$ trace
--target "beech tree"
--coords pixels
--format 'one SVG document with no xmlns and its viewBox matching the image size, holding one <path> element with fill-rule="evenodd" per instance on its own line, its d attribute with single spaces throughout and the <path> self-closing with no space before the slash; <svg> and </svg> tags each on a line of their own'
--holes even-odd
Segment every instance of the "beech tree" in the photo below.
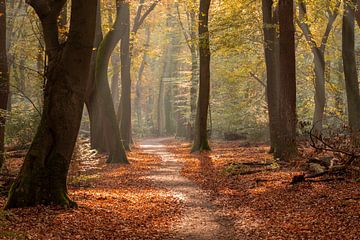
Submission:
<svg viewBox="0 0 360 240">
<path fill-rule="evenodd" d="M 7 48 L 7 44 L 6 11 L 6 4 L 5 0 L 0 0 L 0 173 L 5 159 L 5 150 L 4 146 L 5 134 L 6 112 L 8 104 L 9 86 L 9 74 L 8 69 Z"/>
<path fill-rule="evenodd" d="M 195 128 L 194 143 L 192 148 L 192 152 L 210 150 L 210 147 L 208 143 L 208 136 L 207 127 L 208 113 L 210 97 L 210 58 L 211 60 L 210 45 L 209 30 L 208 26 L 209 22 L 209 12 L 210 8 L 211 0 L 200 0 L 199 23 L 199 42 L 200 64 L 200 70 L 199 93 L 198 98 L 196 119 L 195 124 Z"/>
<path fill-rule="evenodd" d="M 315 109 L 313 117 L 313 124 L 315 133 L 320 135 L 322 130 L 323 124 L 324 112 L 326 103 L 325 80 L 325 52 L 329 36 L 332 29 L 335 21 L 338 15 L 338 11 L 340 6 L 340 1 L 337 2 L 335 8 L 331 9 L 329 2 L 327 11 L 328 15 L 328 19 L 325 31 L 322 36 L 320 44 L 316 43 L 315 37 L 310 28 L 309 20 L 307 14 L 307 10 L 306 3 L 302 0 L 299 3 L 299 18 L 296 20 L 301 29 L 305 37 L 307 42 L 311 49 L 313 56 L 314 67 L 315 81 L 315 94 L 314 98 L 315 104 Z"/>
<path fill-rule="evenodd" d="M 124 146 L 126 150 L 130 150 L 130 146 L 132 142 L 132 134 L 131 115 L 132 111 L 131 104 L 131 67 L 132 61 L 131 54 L 133 42 L 133 39 L 149 14 L 151 13 L 158 4 L 159 0 L 154 0 L 148 8 L 144 12 L 144 0 L 139 0 L 137 11 L 135 16 L 132 28 L 130 26 L 130 6 L 129 2 L 124 3 L 124 12 L 122 16 L 120 21 L 122 26 L 124 26 L 124 31 L 121 40 L 121 93 L 120 102 L 118 110 L 118 120 L 120 124 L 120 131 Z"/>
<path fill-rule="evenodd" d="M 267 102 L 269 119 L 269 123 L 270 139 L 271 148 L 270 152 L 275 152 L 276 147 L 277 143 L 278 129 L 280 128 L 278 116 L 279 94 L 279 48 L 279 37 L 276 30 L 276 27 L 278 23 L 277 14 L 277 10 L 274 6 L 274 0 L 262 0 L 263 21 L 264 41 L 264 45 L 265 59 L 267 79 L 266 85 L 267 97 Z"/>
<path fill-rule="evenodd" d="M 279 0 L 279 25 L 280 29 L 279 42 L 280 50 L 279 48 L 280 69 L 279 94 L 281 101 L 279 101 L 279 122 L 282 127 L 278 129 L 278 143 L 275 150 L 275 156 L 281 159 L 287 159 L 295 156 L 297 152 L 296 141 L 296 81 L 295 58 L 295 30 L 294 23 L 293 0 Z"/>
<path fill-rule="evenodd" d="M 346 92 L 348 107 L 348 117 L 349 125 L 352 135 L 352 139 L 355 145 L 360 145 L 360 98 L 358 76 L 356 64 L 355 47 L 355 28 L 354 5 L 355 1 L 344 1 L 344 10 L 342 30 L 342 53 L 344 72 L 345 80 Z"/>
<path fill-rule="evenodd" d="M 136 87 L 135 85 L 136 93 L 135 103 L 136 113 L 138 126 L 141 130 L 142 126 L 142 110 L 141 106 L 142 94 L 142 84 L 144 72 L 148 59 L 148 51 L 150 42 L 150 38 L 151 32 L 149 27 L 147 25 L 146 30 L 146 38 L 143 53 L 142 59 L 140 64 L 137 76 Z"/>
<path fill-rule="evenodd" d="M 46 74 L 46 83 L 44 97 L 44 109 L 36 135 L 28 152 L 20 172 L 10 190 L 6 208 L 27 207 L 39 204 L 52 204 L 70 207 L 76 206 L 76 203 L 69 199 L 67 192 L 66 180 L 70 162 L 79 130 L 85 98 L 86 87 L 89 74 L 95 34 L 97 0 L 73 0 L 71 4 L 71 18 L 69 34 L 68 38 L 64 44 L 60 45 L 57 21 L 60 13 L 66 1 L 62 0 L 57 1 L 43 0 L 28 0 L 27 2 L 32 6 L 41 21 L 48 59 L 48 70 Z"/>
<path fill-rule="evenodd" d="M 123 13 L 124 7 L 127 3 L 121 0 L 116 0 L 116 19 L 111 30 L 102 38 L 101 24 L 99 20 L 97 24 L 97 47 L 95 60 L 94 72 L 92 77 L 92 87 L 88 89 L 89 95 L 87 103 L 90 117 L 91 127 L 91 135 L 93 148 L 109 152 L 109 157 L 108 162 L 113 163 L 128 163 L 124 147 L 122 142 L 119 128 L 117 124 L 114 103 L 111 95 L 107 72 L 111 55 L 116 45 L 119 41 L 124 28 L 120 23 L 120 19 Z M 100 13 L 98 18 L 101 19 Z"/>
</svg>

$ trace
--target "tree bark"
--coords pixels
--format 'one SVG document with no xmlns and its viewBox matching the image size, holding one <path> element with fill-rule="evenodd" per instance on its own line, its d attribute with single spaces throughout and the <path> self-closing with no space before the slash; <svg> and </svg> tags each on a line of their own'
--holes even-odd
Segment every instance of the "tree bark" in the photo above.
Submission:
<svg viewBox="0 0 360 240">
<path fill-rule="evenodd" d="M 210 62 L 211 58 L 210 47 L 209 31 L 208 27 L 209 21 L 209 12 L 211 0 L 200 0 L 199 23 L 199 42 L 200 64 L 200 71 L 199 92 L 197 110 L 195 125 L 194 143 L 192 148 L 192 152 L 210 150 L 210 147 L 208 143 L 207 122 L 210 97 Z"/>
<path fill-rule="evenodd" d="M 0 0 L 0 112 L 0 168 L 0 172 L 5 161 L 5 133 L 6 113 L 8 104 L 9 86 L 9 75 L 7 55 L 7 49 L 6 45 L 7 43 L 6 38 L 7 40 L 6 23 L 6 4 L 5 0 Z"/>
<path fill-rule="evenodd" d="M 128 2 L 124 4 L 124 10 L 120 20 L 121 24 L 124 28 L 123 32 L 123 36 L 121 39 L 121 94 L 119 107 L 118 112 L 118 120 L 120 123 L 120 132 L 123 142 L 125 149 L 129 151 L 131 143 L 131 67 L 130 44 L 130 6 Z"/>
<path fill-rule="evenodd" d="M 111 30 L 101 41 L 101 35 L 99 40 L 100 43 L 96 53 L 96 58 L 95 69 L 92 74 L 95 74 L 93 80 L 93 87 L 91 92 L 90 90 L 88 105 L 91 127 L 91 133 L 94 140 L 91 141 L 103 150 L 109 153 L 108 163 L 128 163 L 125 150 L 122 143 L 119 128 L 117 124 L 115 110 L 107 75 L 108 65 L 112 51 L 119 40 L 121 35 L 121 29 L 118 25 L 119 21 L 117 20 L 115 24 L 117 29 Z M 117 14 L 121 14 L 122 5 L 118 1 L 117 10 Z M 101 34 L 101 25 L 99 22 L 98 27 Z"/>
<path fill-rule="evenodd" d="M 325 58 L 324 53 L 321 49 L 317 47 L 313 47 L 312 51 L 314 56 L 314 62 L 315 84 L 315 98 L 314 96 L 315 104 L 315 109 L 313 117 L 313 125 L 315 134 L 320 135 L 322 131 L 324 114 L 326 102 L 325 79 Z"/>
<path fill-rule="evenodd" d="M 344 5 L 344 11 L 342 31 L 342 53 L 345 81 L 347 99 L 348 111 L 348 117 L 349 125 L 352 135 L 352 140 L 355 145 L 358 146 L 360 145 L 360 138 L 359 134 L 360 128 L 360 99 L 358 77 L 356 65 L 355 48 L 355 29 L 354 15 L 354 11 L 350 3 L 346 1 Z"/>
<path fill-rule="evenodd" d="M 295 39 L 294 34 L 295 32 L 293 16 L 293 0 L 279 0 L 279 16 L 280 36 L 279 40 L 280 52 L 280 70 L 279 93 L 281 101 L 279 101 L 279 122 L 283 125 L 279 130 L 278 141 L 275 151 L 275 157 L 286 160 L 292 158 L 297 154 L 296 139 L 296 81 L 295 58 Z"/>
<path fill-rule="evenodd" d="M 113 74 L 111 81 L 111 92 L 114 105 L 115 109 L 119 108 L 118 107 L 119 101 L 120 95 L 119 97 L 119 92 L 120 88 L 119 87 L 120 73 L 121 69 L 120 64 L 120 56 L 119 52 L 116 51 L 111 57 L 111 62 L 112 66 Z"/>
<path fill-rule="evenodd" d="M 147 52 L 149 47 L 150 41 L 150 36 L 151 32 L 149 27 L 147 27 L 146 30 L 146 39 L 144 51 L 141 63 L 139 68 L 137 80 L 136 85 L 136 93 L 135 104 L 137 119 L 138 125 L 138 127 L 141 131 L 142 127 L 142 114 L 141 105 L 142 85 L 142 81 L 143 75 L 148 58 L 148 54 Z"/>
<path fill-rule="evenodd" d="M 147 17 L 155 8 L 160 0 L 154 0 L 147 10 L 142 13 L 144 5 L 145 0 L 139 0 L 139 3 L 136 15 L 134 19 L 133 27 L 130 33 L 130 8 L 129 3 L 125 3 L 125 10 L 122 19 L 122 24 L 125 28 L 123 37 L 121 43 L 121 81 L 122 85 L 120 101 L 118 112 L 119 116 L 118 119 L 120 123 L 120 129 L 121 135 L 123 139 L 124 147 L 128 150 L 130 150 L 130 146 L 133 142 L 132 135 L 132 130 L 131 115 L 132 111 L 131 106 L 131 66 L 132 58 L 131 60 L 132 43 L 133 45 L 132 39 L 136 34 L 139 29 L 144 22 Z"/>
<path fill-rule="evenodd" d="M 103 153 L 107 152 L 108 148 L 106 144 L 105 135 L 105 126 L 102 120 L 104 116 L 102 107 L 99 103 L 98 97 L 100 96 L 98 84 L 103 84 L 102 82 L 97 84 L 96 73 L 97 55 L 99 48 L 99 46 L 103 39 L 102 29 L 101 25 L 100 2 L 98 2 L 97 17 L 96 28 L 96 32 L 94 42 L 94 47 L 96 50 L 92 53 L 90 69 L 90 75 L 88 81 L 87 88 L 86 92 L 87 92 L 85 103 L 88 111 L 90 123 L 90 138 L 91 148 Z"/>
<path fill-rule="evenodd" d="M 42 204 L 49 205 L 53 204 L 68 207 L 72 207 L 77 205 L 68 197 L 66 179 L 81 120 L 84 103 L 87 80 L 89 76 L 91 56 L 93 49 L 96 22 L 97 0 L 72 0 L 70 30 L 68 39 L 64 45 L 59 44 L 57 24 L 57 19 L 65 1 L 28 0 L 29 4 L 34 8 L 42 23 L 47 53 L 49 57 L 49 66 L 47 74 L 47 81 L 45 91 L 44 109 L 38 130 L 26 157 L 20 172 L 11 188 L 5 208 L 27 207 Z"/>
<path fill-rule="evenodd" d="M 273 8 L 274 3 L 273 0 L 262 0 L 263 18 L 264 43 L 265 61 L 266 65 L 267 81 L 266 88 L 268 108 L 270 138 L 271 152 L 275 151 L 277 143 L 278 129 L 280 128 L 279 123 L 278 115 L 279 93 L 279 73 L 278 75 L 279 70 L 278 61 L 279 53 L 275 43 L 279 41 L 276 29 L 277 19 L 276 21 L 275 12 Z"/>
</svg>

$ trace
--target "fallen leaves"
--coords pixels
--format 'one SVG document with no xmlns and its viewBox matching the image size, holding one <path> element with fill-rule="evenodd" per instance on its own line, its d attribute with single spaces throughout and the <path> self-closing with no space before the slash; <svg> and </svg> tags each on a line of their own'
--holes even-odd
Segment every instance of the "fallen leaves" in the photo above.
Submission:
<svg viewBox="0 0 360 240">
<path fill-rule="evenodd" d="M 201 186 L 214 207 L 208 210 L 217 212 L 214 216 L 220 216 L 221 227 L 219 231 L 231 232 L 235 239 L 359 239 L 360 219 L 360 183 L 352 180 L 326 182 L 302 183 L 290 186 L 291 178 L 299 173 L 299 168 L 288 166 L 276 166 L 271 162 L 271 156 L 266 153 L 268 149 L 266 145 L 244 146 L 237 142 L 212 142 L 213 151 L 209 153 L 189 154 L 190 144 L 175 140 L 166 143 L 168 151 L 172 153 L 171 158 L 175 158 L 184 164 L 181 174 Z M 128 155 L 132 165 L 126 166 L 105 164 L 106 157 L 93 152 L 88 152 L 82 145 L 69 173 L 69 194 L 79 204 L 80 208 L 66 210 L 54 207 L 38 207 L 0 212 L 0 239 L 182 239 L 173 230 L 174 225 L 187 218 L 181 197 L 175 195 L 161 184 L 155 184 L 149 173 L 159 169 L 162 160 L 155 149 L 152 153 L 145 153 L 136 148 Z M 8 165 L 10 170 L 20 165 L 17 159 Z M 244 170 L 257 171 L 250 174 L 242 174 Z M 4 206 L 5 198 L 0 196 L 0 205 Z M 198 219 L 199 223 L 205 219 Z"/>
<path fill-rule="evenodd" d="M 212 142 L 212 152 L 197 154 L 189 154 L 190 147 L 189 143 L 174 140 L 167 142 L 168 150 L 181 159 L 184 164 L 182 174 L 197 183 L 209 193 L 213 202 L 224 215 L 229 215 L 234 223 L 235 235 L 233 239 L 359 239 L 360 225 L 360 204 L 356 199 L 360 199 L 360 184 L 353 180 L 312 183 L 304 183 L 294 186 L 289 185 L 293 176 L 299 173 L 299 169 L 290 167 L 278 167 L 264 171 L 263 167 L 258 171 L 244 175 L 240 173 L 255 169 L 245 164 L 250 162 L 261 163 L 269 161 L 272 157 L 267 153 L 268 147 L 261 145 L 244 147 L 238 142 Z"/>
<path fill-rule="evenodd" d="M 76 209 L 70 209 L 66 210 L 55 207 L 38 206 L 33 208 L 19 209 L 3 212 L 3 214 L 11 214 L 8 218 L 0 218 L 0 239 L 125 239 L 157 239 L 172 238 L 173 235 L 170 230 L 170 226 L 180 214 L 181 204 L 178 199 L 168 194 L 168 190 L 155 185 L 147 176 L 148 171 L 155 168 L 161 160 L 154 155 L 141 153 L 136 148 L 128 155 L 132 165 L 126 166 L 105 164 L 106 157 L 95 153 L 89 154 L 81 145 L 82 154 L 78 155 L 78 159 L 73 162 L 69 176 L 69 189 L 70 197 L 76 201 L 80 207 Z M 0 198 L 0 206 L 4 206 L 5 198 Z"/>
</svg>

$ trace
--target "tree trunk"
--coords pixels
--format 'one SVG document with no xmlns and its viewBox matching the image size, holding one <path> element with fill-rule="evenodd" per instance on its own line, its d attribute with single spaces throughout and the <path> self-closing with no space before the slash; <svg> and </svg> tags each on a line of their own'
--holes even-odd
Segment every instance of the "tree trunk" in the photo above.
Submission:
<svg viewBox="0 0 360 240">
<path fill-rule="evenodd" d="M 349 126 L 352 133 L 352 137 L 353 143 L 358 147 L 360 143 L 359 130 L 360 132 L 360 99 L 358 78 L 356 65 L 355 50 L 355 45 L 354 38 L 355 40 L 354 29 L 354 11 L 350 3 L 346 2 L 344 6 L 344 11 L 342 33 L 342 52 L 345 81 L 346 90 L 348 107 L 348 114 Z"/>
<path fill-rule="evenodd" d="M 118 112 L 118 120 L 120 123 L 120 133 L 123 140 L 123 143 L 126 150 L 130 150 L 131 140 L 131 67 L 130 44 L 130 7 L 128 2 L 124 4 L 124 9 L 123 13 L 121 17 L 121 24 L 124 28 L 123 36 L 121 40 L 121 94 L 119 107 Z"/>
<path fill-rule="evenodd" d="M 158 98 L 157 105 L 157 135 L 159 136 L 163 136 L 165 127 L 165 115 L 164 96 L 164 79 L 166 75 L 166 72 L 168 72 L 168 65 L 167 60 L 169 59 L 168 56 L 170 51 L 168 46 L 165 53 L 165 58 L 163 74 L 160 79 L 159 88 Z"/>
<path fill-rule="evenodd" d="M 295 40 L 294 35 L 295 31 L 293 17 L 293 0 L 279 0 L 279 14 L 280 36 L 279 42 L 280 50 L 280 70 L 279 93 L 281 101 L 279 101 L 279 121 L 283 126 L 279 129 L 278 142 L 275 151 L 275 157 L 282 159 L 288 159 L 295 156 L 297 154 L 296 139 L 296 82 L 295 59 Z"/>
<path fill-rule="evenodd" d="M 104 125 L 102 119 L 103 118 L 102 109 L 97 98 L 99 97 L 95 74 L 96 66 L 96 62 L 97 54 L 99 46 L 103 39 L 101 23 L 100 6 L 100 2 L 98 2 L 97 17 L 96 28 L 96 32 L 94 42 L 94 47 L 97 51 L 93 51 L 91 59 L 90 71 L 90 75 L 88 80 L 87 89 L 87 93 L 85 103 L 88 111 L 90 123 L 90 138 L 91 148 L 95 149 L 99 152 L 103 153 L 107 152 L 107 149 L 104 132 Z"/>
<path fill-rule="evenodd" d="M 119 83 L 121 67 L 120 66 L 120 55 L 117 51 L 112 55 L 111 60 L 111 61 L 113 72 L 113 74 L 111 82 L 111 90 L 113 102 L 115 109 L 119 108 L 118 107 L 119 101 Z"/>
<path fill-rule="evenodd" d="M 94 87 L 90 90 L 88 105 L 91 128 L 91 134 L 94 138 L 91 142 L 102 150 L 109 153 L 109 158 L 107 162 L 112 163 L 128 163 L 125 151 L 121 139 L 119 128 L 117 124 L 115 110 L 108 81 L 107 73 L 109 60 L 112 52 L 120 38 L 121 33 L 119 29 L 116 29 L 109 32 L 101 42 L 96 53 L 96 60 L 95 69 L 92 74 L 95 74 L 95 78 L 93 78 L 92 83 Z M 121 6 L 119 2 L 118 9 L 118 14 L 120 14 Z M 101 24 L 98 22 L 98 28 L 101 34 Z"/>
<path fill-rule="evenodd" d="M 77 206 L 68 198 L 66 180 L 69 166 L 80 126 L 84 103 L 87 80 L 89 76 L 91 57 L 95 34 L 97 0 L 72 0 L 71 20 L 69 37 L 65 45 L 60 45 L 57 26 L 57 19 L 65 1 L 32 1 L 28 1 L 40 18 L 42 23 L 47 52 L 49 59 L 49 66 L 45 91 L 44 109 L 38 130 L 25 159 L 24 163 L 18 176 L 10 190 L 6 208 L 28 207 L 40 204 L 48 205 L 52 204 L 67 207 Z"/>
<path fill-rule="evenodd" d="M 0 111 L 1 109 L 0 118 L 0 172 L 5 161 L 5 150 L 4 146 L 5 136 L 5 132 L 6 112 L 8 103 L 9 87 L 9 75 L 7 58 L 6 35 L 6 4 L 5 0 L 0 0 Z"/>
<path fill-rule="evenodd" d="M 313 119 L 313 129 L 316 135 L 321 135 L 322 130 L 323 126 L 323 119 L 325 108 L 326 103 L 325 82 L 325 51 L 327 42 L 334 23 L 338 15 L 339 6 L 341 5 L 340 1 L 337 2 L 334 9 L 332 11 L 328 10 L 328 20 L 326 28 L 324 33 L 322 37 L 320 45 L 315 41 L 308 22 L 307 15 L 306 3 L 302 0 L 300 0 L 298 4 L 299 6 L 299 18 L 298 23 L 305 37 L 307 42 L 311 48 L 313 54 L 315 81 L 315 94 L 314 98 L 315 102 L 315 109 Z"/>
<path fill-rule="evenodd" d="M 146 39 L 144 51 L 142 61 L 140 65 L 138 73 L 138 77 L 136 85 L 136 93 L 135 104 L 137 119 L 138 124 L 138 128 L 142 131 L 142 116 L 141 105 L 142 85 L 142 81 L 143 75 L 147 61 L 148 55 L 147 57 L 147 52 L 149 47 L 150 41 L 150 36 L 151 32 L 149 27 L 147 27 L 146 30 Z"/>
<path fill-rule="evenodd" d="M 266 64 L 267 82 L 266 89 L 268 108 L 269 121 L 269 125 L 271 152 L 275 151 L 277 143 L 278 129 L 280 128 L 279 123 L 278 115 L 279 89 L 279 73 L 278 58 L 279 52 L 276 50 L 279 50 L 275 43 L 278 42 L 278 38 L 276 30 L 276 26 L 277 22 L 274 11 L 273 7 L 274 3 L 273 0 L 262 0 L 263 18 L 264 44 L 265 60 Z"/>
<path fill-rule="evenodd" d="M 200 64 L 200 78 L 199 93 L 195 126 L 195 130 L 194 143 L 192 148 L 192 152 L 210 150 L 208 142 L 207 124 L 209 103 L 210 97 L 210 59 L 211 59 L 208 23 L 209 23 L 209 12 L 211 0 L 204 0 L 200 2 L 199 21 L 199 42 Z"/>
<path fill-rule="evenodd" d="M 314 133 L 318 135 L 321 135 L 322 130 L 323 126 L 323 119 L 326 101 L 325 86 L 325 60 L 324 53 L 321 49 L 317 47 L 313 47 L 312 51 L 314 56 L 314 62 L 315 84 L 315 109 L 313 119 L 313 127 Z"/>
</svg>

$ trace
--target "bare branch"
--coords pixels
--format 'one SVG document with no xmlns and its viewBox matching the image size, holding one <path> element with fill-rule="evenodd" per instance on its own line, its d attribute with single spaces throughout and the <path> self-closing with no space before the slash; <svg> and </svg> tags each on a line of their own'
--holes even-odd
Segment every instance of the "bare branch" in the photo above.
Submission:
<svg viewBox="0 0 360 240">
<path fill-rule="evenodd" d="M 191 38 L 190 40 L 191 36 L 190 35 L 185 28 L 183 23 L 181 19 L 181 15 L 180 11 L 179 6 L 180 5 L 176 4 L 176 8 L 178 17 L 178 22 L 181 28 L 186 41 L 186 43 L 190 50 L 192 50 L 192 46 L 190 44 Z"/>
<path fill-rule="evenodd" d="M 249 73 L 251 77 L 252 77 L 258 82 L 265 88 L 267 88 L 266 82 L 265 84 L 257 75 L 252 72 Z"/>
<path fill-rule="evenodd" d="M 333 27 L 333 25 L 337 17 L 339 12 L 339 8 L 341 3 L 342 2 L 338 1 L 332 13 L 330 9 L 328 10 L 329 14 L 329 17 L 326 29 L 322 38 L 320 49 L 323 53 L 325 50 L 326 44 L 328 40 L 330 33 Z"/>
<path fill-rule="evenodd" d="M 132 30 L 133 33 L 137 33 L 138 30 L 141 26 L 145 20 L 148 15 L 152 12 L 160 1 L 161 0 L 155 0 L 151 5 L 144 13 L 139 19 L 136 23 L 135 25 L 135 22 Z M 143 0 L 139 0 L 141 1 Z"/>
</svg>

